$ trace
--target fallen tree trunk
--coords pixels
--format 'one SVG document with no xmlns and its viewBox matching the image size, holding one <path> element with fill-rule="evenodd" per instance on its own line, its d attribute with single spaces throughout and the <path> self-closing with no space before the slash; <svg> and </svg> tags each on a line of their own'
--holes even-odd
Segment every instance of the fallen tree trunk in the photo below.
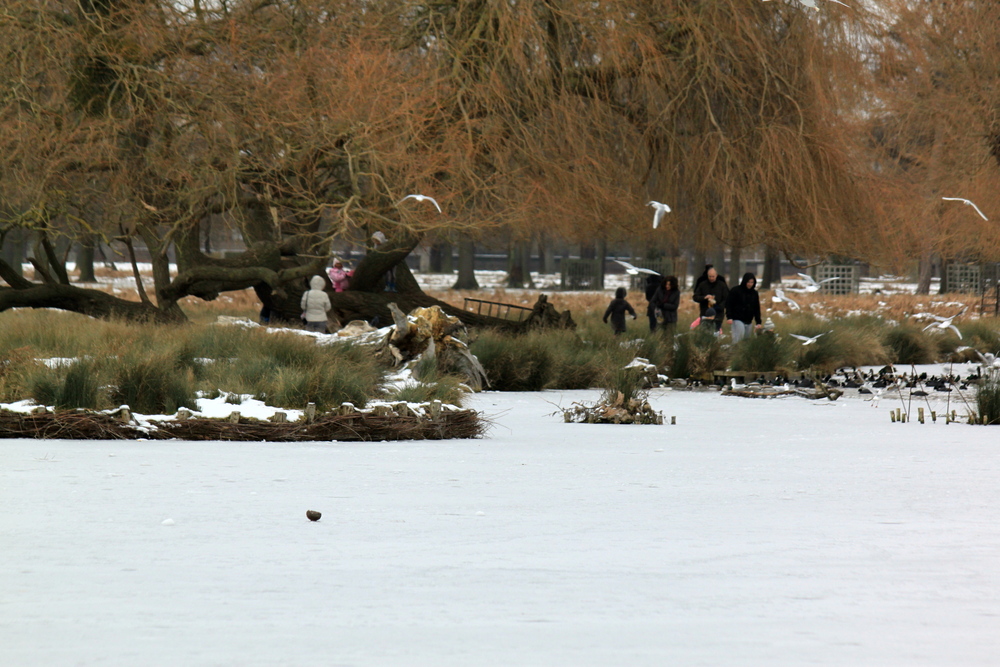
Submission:
<svg viewBox="0 0 1000 667">
<path fill-rule="evenodd" d="M 157 308 L 151 304 L 125 300 L 102 291 L 61 284 L 42 284 L 21 289 L 13 288 L 0 288 L 0 312 L 14 308 L 51 308 L 70 311 L 100 319 L 118 318 L 134 321 L 140 321 L 160 323 L 175 323 L 182 320 Z"/>
</svg>

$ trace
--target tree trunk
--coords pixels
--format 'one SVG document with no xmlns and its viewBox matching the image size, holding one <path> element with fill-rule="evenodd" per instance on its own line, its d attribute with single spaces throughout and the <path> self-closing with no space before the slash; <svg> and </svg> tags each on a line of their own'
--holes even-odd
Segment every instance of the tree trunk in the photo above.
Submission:
<svg viewBox="0 0 1000 667">
<path fill-rule="evenodd" d="M 458 262 L 458 275 L 456 283 L 453 285 L 453 289 L 466 290 L 476 290 L 480 288 L 475 276 L 474 267 L 475 246 L 473 240 L 469 237 L 464 235 L 460 237 L 458 248 L 459 253 Z"/>
<path fill-rule="evenodd" d="M 102 291 L 61 284 L 35 285 L 23 289 L 0 288 L 0 312 L 13 308 L 52 308 L 80 313 L 95 318 L 119 318 L 131 321 L 146 321 L 160 323 L 168 323 L 182 321 L 172 317 L 150 304 L 124 300 Z"/>
<path fill-rule="evenodd" d="M 918 267 L 918 278 L 916 290 L 916 294 L 926 295 L 929 294 L 931 281 L 933 273 L 933 257 L 932 253 L 925 253 L 920 256 Z"/>
<path fill-rule="evenodd" d="M 772 285 L 780 284 L 781 280 L 780 271 L 780 255 L 774 247 L 767 245 L 765 248 L 765 255 L 763 271 L 760 288 L 763 289 L 771 289 Z"/>
<path fill-rule="evenodd" d="M 79 245 L 77 254 L 76 263 L 79 272 L 78 281 L 85 283 L 96 283 L 96 278 L 94 268 L 95 246 L 95 236 L 92 234 L 87 234 Z"/>
<path fill-rule="evenodd" d="M 730 286 L 738 285 L 742 277 L 742 248 L 735 245 L 731 247 L 730 252 L 729 271 L 731 275 Z"/>
<path fill-rule="evenodd" d="M 7 263 L 12 271 L 18 276 L 23 276 L 23 271 L 22 266 L 24 259 L 24 242 L 23 231 L 20 229 L 11 229 L 4 238 L 2 248 L 0 248 L 0 259 Z"/>
<path fill-rule="evenodd" d="M 725 256 L 725 248 L 721 244 L 716 247 L 712 253 L 712 258 L 711 262 L 719 275 L 726 277 L 728 283 L 731 278 L 727 276 Z"/>
<path fill-rule="evenodd" d="M 703 272 L 706 266 L 709 262 L 708 254 L 704 250 L 698 249 L 692 250 L 692 266 L 690 267 L 689 274 L 691 279 L 690 284 L 693 285 L 697 279 Z"/>
<path fill-rule="evenodd" d="M 443 273 L 450 274 L 455 270 L 453 254 L 453 246 L 451 242 L 445 241 L 441 243 L 441 272 Z"/>
<path fill-rule="evenodd" d="M 595 250 L 596 257 L 594 258 L 598 260 L 598 279 L 599 289 L 604 289 L 605 285 L 605 261 L 607 253 L 607 243 L 605 238 L 602 237 L 598 239 Z"/>
<path fill-rule="evenodd" d="M 549 275 L 557 272 L 555 257 L 554 241 L 549 236 L 542 234 L 539 239 L 539 245 L 542 262 L 541 273 Z"/>
<path fill-rule="evenodd" d="M 946 294 L 951 291 L 951 287 L 948 281 L 948 272 L 947 270 L 952 261 L 941 256 L 939 265 L 940 269 L 940 273 L 939 294 Z"/>
<path fill-rule="evenodd" d="M 524 288 L 526 281 L 525 275 L 524 256 L 523 241 L 511 242 L 508 247 L 508 268 L 507 287 L 512 288 Z"/>
<path fill-rule="evenodd" d="M 535 285 L 531 273 L 531 248 L 532 244 L 530 240 L 528 240 L 521 244 L 522 254 L 522 263 L 526 285 L 530 289 L 535 289 Z"/>
</svg>

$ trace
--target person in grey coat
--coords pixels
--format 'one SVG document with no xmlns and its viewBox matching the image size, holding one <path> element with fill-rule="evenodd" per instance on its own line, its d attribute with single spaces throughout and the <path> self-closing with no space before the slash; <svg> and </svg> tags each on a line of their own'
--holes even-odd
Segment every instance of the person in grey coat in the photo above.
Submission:
<svg viewBox="0 0 1000 667">
<path fill-rule="evenodd" d="M 306 330 L 323 333 L 327 333 L 327 314 L 331 307 L 331 303 L 328 296 L 324 290 L 325 283 L 323 276 L 312 276 L 310 283 L 311 289 L 302 294 L 301 305 Z"/>
</svg>

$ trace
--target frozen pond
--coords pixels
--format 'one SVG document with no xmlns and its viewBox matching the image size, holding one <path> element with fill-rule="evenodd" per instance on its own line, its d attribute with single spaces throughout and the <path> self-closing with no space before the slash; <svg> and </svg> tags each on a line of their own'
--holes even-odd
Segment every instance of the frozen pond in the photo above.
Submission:
<svg viewBox="0 0 1000 667">
<path fill-rule="evenodd" d="M 291 444 L 5 440 L 0 446 L 0 665 L 805 665 L 996 665 L 1000 642 L 1000 427 L 889 422 L 887 398 L 878 410 L 858 399 L 819 404 L 798 398 L 762 400 L 655 389 L 653 406 L 678 419 L 676 427 L 563 424 L 552 404 L 595 399 L 598 391 L 478 395 L 470 402 L 496 421 L 488 438 L 473 441 Z M 324 513 L 318 524 L 304 518 L 307 508 Z"/>
</svg>

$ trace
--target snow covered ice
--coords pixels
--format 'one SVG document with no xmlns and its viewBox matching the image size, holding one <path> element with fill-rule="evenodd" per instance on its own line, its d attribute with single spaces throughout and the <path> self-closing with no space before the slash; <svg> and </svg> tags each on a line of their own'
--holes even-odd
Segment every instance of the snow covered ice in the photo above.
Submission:
<svg viewBox="0 0 1000 667">
<path fill-rule="evenodd" d="M 819 403 L 798 398 L 763 400 L 654 389 L 652 407 L 678 419 L 676 427 L 564 424 L 552 405 L 597 400 L 598 391 L 474 395 L 469 402 L 496 422 L 486 439 L 376 443 L 230 443 L 4 440 L 0 449 L 0 665 L 29 665 L 990 665 L 1000 656 L 1000 429 L 959 424 L 890 424 L 887 398 L 878 410 L 858 398 Z M 322 522 L 309 522 L 306 509 L 322 511 Z"/>
</svg>

